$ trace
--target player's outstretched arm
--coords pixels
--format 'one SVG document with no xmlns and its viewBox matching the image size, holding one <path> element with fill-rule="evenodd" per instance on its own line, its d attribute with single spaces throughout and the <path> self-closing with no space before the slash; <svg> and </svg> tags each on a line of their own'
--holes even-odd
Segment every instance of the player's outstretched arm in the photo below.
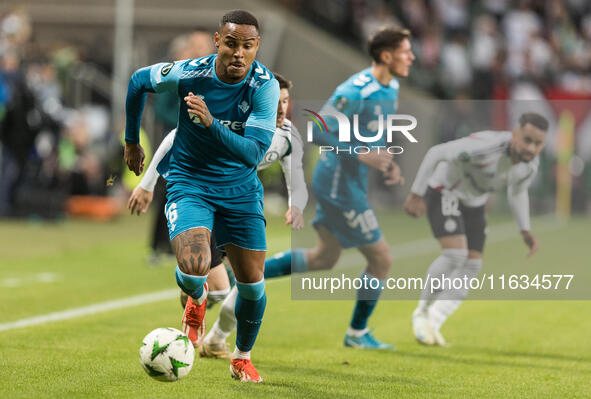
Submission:
<svg viewBox="0 0 591 399">
<path fill-rule="evenodd" d="M 288 191 L 288 200 L 289 208 L 285 214 L 286 221 L 286 225 L 291 225 L 293 229 L 298 230 L 304 227 L 303 211 L 308 201 L 308 193 L 303 170 L 303 144 L 299 133 L 293 124 L 291 127 L 291 144 L 292 150 L 290 154 L 281 158 L 280 162 L 285 179 Z"/>
<path fill-rule="evenodd" d="M 143 171 L 144 165 L 145 153 L 142 146 L 138 143 L 125 143 L 124 154 L 124 160 L 129 170 L 133 171 L 138 177 Z"/>
<path fill-rule="evenodd" d="M 157 167 L 161 161 L 171 148 L 176 134 L 176 129 L 173 129 L 163 140 L 156 151 L 142 179 L 138 185 L 133 191 L 128 201 L 127 206 L 130 210 L 132 214 L 146 213 L 153 198 L 153 192 L 159 175 Z"/>
<path fill-rule="evenodd" d="M 530 231 L 522 230 L 521 233 L 523 239 L 525 243 L 528 247 L 530 251 L 527 255 L 528 259 L 530 257 L 537 252 L 539 248 L 539 244 L 537 239 Z"/>
<path fill-rule="evenodd" d="M 125 141 L 124 159 L 129 169 L 139 176 L 143 172 L 145 155 L 143 149 L 139 143 L 139 135 L 141 118 L 146 98 L 148 92 L 154 92 L 151 86 L 150 79 L 150 68 L 143 68 L 134 72 L 129 82 L 126 100 L 126 118 Z"/>
<path fill-rule="evenodd" d="M 507 187 L 507 197 L 509 205 L 517 224 L 525 244 L 527 245 L 530 251 L 527 255 L 528 258 L 538 251 L 539 245 L 536 237 L 531 234 L 531 228 L 529 206 L 529 197 L 528 188 L 535 176 L 535 172 L 532 172 L 527 178 L 514 182 L 510 182 Z M 510 181 L 513 177 L 510 174 Z"/>
<path fill-rule="evenodd" d="M 428 150 L 420 166 L 410 191 L 420 196 L 424 196 L 427 190 L 428 182 L 436 167 L 440 162 L 452 159 L 455 152 L 453 147 L 450 147 L 457 142 L 450 142 L 442 144 L 436 145 Z"/>
<path fill-rule="evenodd" d="M 322 147 L 329 147 L 338 151 L 339 157 L 357 159 L 364 158 L 364 154 L 356 154 L 352 149 L 353 146 L 349 143 L 344 143 L 340 142 L 337 135 L 330 132 L 338 131 L 338 127 L 332 130 L 331 131 L 332 126 L 329 118 L 327 122 L 328 128 L 328 132 L 323 132 L 315 125 L 312 126 L 312 142 L 316 145 Z"/>
<path fill-rule="evenodd" d="M 384 183 L 387 185 L 392 185 L 399 184 L 403 185 L 405 182 L 405 180 L 401 173 L 401 170 L 397 163 L 392 160 L 387 170 L 383 173 Z"/>
<path fill-rule="evenodd" d="M 291 225 L 293 229 L 298 230 L 302 229 L 304 226 L 304 221 L 302 211 L 296 206 L 291 205 L 285 214 L 286 221 L 285 224 L 287 225 Z"/>
<path fill-rule="evenodd" d="M 124 159 L 129 169 L 133 171 L 136 175 L 140 175 L 143 171 L 145 154 L 139 142 L 140 123 L 147 95 L 149 93 L 168 91 L 176 91 L 178 87 L 178 81 L 182 68 L 182 64 L 171 64 L 161 63 L 139 69 L 133 73 L 129 82 L 126 100 L 126 113 L 125 144 Z"/>
<path fill-rule="evenodd" d="M 382 173 L 386 173 L 392 166 L 393 162 L 392 155 L 385 151 L 381 151 L 375 150 L 367 153 L 362 153 L 357 156 L 358 161 L 374 169 L 381 171 Z"/>
<path fill-rule="evenodd" d="M 146 213 L 153 199 L 153 191 L 147 191 L 139 185 L 135 187 L 135 188 L 129 198 L 127 205 L 127 207 L 132 215 L 135 213 L 139 216 L 142 213 Z"/>
</svg>

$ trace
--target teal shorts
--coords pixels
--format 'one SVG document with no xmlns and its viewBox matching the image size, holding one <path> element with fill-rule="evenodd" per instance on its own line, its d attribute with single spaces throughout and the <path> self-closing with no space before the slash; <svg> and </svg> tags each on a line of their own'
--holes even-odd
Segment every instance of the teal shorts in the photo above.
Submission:
<svg viewBox="0 0 591 399">
<path fill-rule="evenodd" d="M 228 244 L 232 244 L 245 249 L 261 251 L 266 251 L 266 235 L 265 231 L 266 223 L 263 212 L 263 192 L 261 183 L 257 180 L 233 187 L 212 187 L 176 182 L 169 182 L 167 186 L 167 203 L 165 207 L 165 214 L 168 224 L 169 236 L 171 241 L 180 233 L 194 228 L 203 227 L 215 232 L 217 247 L 221 248 Z"/>
<path fill-rule="evenodd" d="M 316 229 L 320 225 L 325 227 L 336 237 L 343 248 L 357 248 L 373 244 L 379 241 L 382 235 L 377 219 L 373 210 L 365 200 L 360 200 L 343 203 L 326 198 L 321 196 L 317 196 L 316 218 L 311 222 Z"/>
</svg>

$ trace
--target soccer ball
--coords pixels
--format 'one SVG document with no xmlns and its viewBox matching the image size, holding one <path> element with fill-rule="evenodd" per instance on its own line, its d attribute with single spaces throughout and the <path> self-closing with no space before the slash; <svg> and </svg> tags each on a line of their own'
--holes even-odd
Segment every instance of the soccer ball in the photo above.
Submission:
<svg viewBox="0 0 591 399">
<path fill-rule="evenodd" d="M 195 352 L 192 344 L 186 335 L 174 328 L 157 328 L 149 333 L 143 340 L 139 352 L 141 364 L 148 375 L 159 381 L 172 382 L 177 380 L 187 375 L 190 371 L 193 365 Z"/>
</svg>

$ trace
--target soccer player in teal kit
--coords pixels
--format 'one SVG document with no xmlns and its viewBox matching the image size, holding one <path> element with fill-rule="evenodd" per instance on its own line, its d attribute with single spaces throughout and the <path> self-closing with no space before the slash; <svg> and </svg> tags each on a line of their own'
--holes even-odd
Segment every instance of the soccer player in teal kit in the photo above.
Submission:
<svg viewBox="0 0 591 399">
<path fill-rule="evenodd" d="M 207 291 L 206 278 L 211 264 L 210 235 L 215 226 L 218 246 L 225 248 L 237 279 L 238 295 L 236 303 L 237 338 L 230 368 L 232 376 L 243 381 L 261 382 L 261 378 L 250 360 L 250 351 L 256 339 L 266 304 L 263 273 L 266 245 L 262 186 L 256 174 L 256 168 L 271 143 L 275 127 L 279 90 L 278 82 L 267 68 L 255 60 L 260 41 L 258 23 L 253 15 L 245 11 L 231 11 L 223 16 L 214 38 L 219 53 L 198 59 L 158 64 L 137 70 L 130 80 L 126 105 L 127 115 L 125 157 L 128 167 L 138 175 L 143 171 L 143 151 L 139 143 L 139 125 L 147 92 L 175 91 L 182 99 L 176 137 L 166 162 L 169 170 L 166 212 L 170 237 L 178 262 L 175 273 L 178 286 L 189 295 L 182 322 L 184 331 L 195 346 L 200 346 L 205 330 L 205 315 Z M 185 101 L 193 103 L 190 111 Z"/>
<path fill-rule="evenodd" d="M 265 276 L 274 276 L 314 270 L 330 269 L 337 263 L 343 248 L 357 248 L 367 260 L 367 266 L 361 277 L 380 280 L 377 288 L 366 286 L 358 290 L 356 303 L 350 324 L 344 339 L 345 346 L 367 349 L 393 349 L 393 347 L 374 338 L 366 324 L 377 303 L 385 279 L 391 265 L 391 257 L 389 247 L 381 232 L 376 218 L 367 198 L 367 174 L 369 168 L 378 169 L 383 175 L 385 184 L 395 184 L 401 181 L 400 170 L 384 147 L 385 139 L 371 144 L 382 147 L 382 151 L 376 150 L 357 154 L 351 150 L 357 145 L 365 145 L 363 141 L 340 143 L 338 137 L 339 127 L 335 117 L 326 117 L 327 133 L 314 131 L 314 143 L 340 151 L 322 152 L 313 175 L 313 191 L 318 202 L 314 226 L 318 233 L 317 247 L 310 249 L 298 248 L 283 252 L 267 260 L 265 264 Z M 412 51 L 409 31 L 384 27 L 369 40 L 368 49 L 373 61 L 372 66 L 354 75 L 337 87 L 319 114 L 344 116 L 353 122 L 357 117 L 359 133 L 365 139 L 375 137 L 379 118 L 396 112 L 399 88 L 398 77 L 407 77 L 414 58 Z"/>
</svg>

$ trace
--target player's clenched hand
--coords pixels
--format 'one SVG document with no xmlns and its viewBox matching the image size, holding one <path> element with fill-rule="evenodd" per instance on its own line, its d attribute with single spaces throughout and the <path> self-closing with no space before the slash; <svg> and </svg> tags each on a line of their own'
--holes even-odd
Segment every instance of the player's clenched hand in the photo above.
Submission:
<svg viewBox="0 0 591 399">
<path fill-rule="evenodd" d="M 407 198 L 404 204 L 404 210 L 410 215 L 417 218 L 425 214 L 426 210 L 425 202 L 423 197 L 414 193 L 410 193 Z"/>
<path fill-rule="evenodd" d="M 384 182 L 387 185 L 404 184 L 405 180 L 401 173 L 400 167 L 393 161 L 391 161 L 390 166 L 387 171 L 383 172 Z"/>
<path fill-rule="evenodd" d="M 142 147 L 138 142 L 138 144 L 126 143 L 124 151 L 124 159 L 128 168 L 132 171 L 138 176 L 143 172 L 145 155 L 144 151 Z"/>
<path fill-rule="evenodd" d="M 153 192 L 148 191 L 144 189 L 138 185 L 133 191 L 129 199 L 127 204 L 127 208 L 130 209 L 131 214 L 136 213 L 139 217 L 140 213 L 146 213 L 153 199 Z"/>
<path fill-rule="evenodd" d="M 285 224 L 287 225 L 291 224 L 293 229 L 298 230 L 302 229 L 304 225 L 304 221 L 302 213 L 299 208 L 295 206 L 291 206 L 285 214 L 286 221 Z"/>
<path fill-rule="evenodd" d="M 188 107 L 188 113 L 195 115 L 200 119 L 201 124 L 208 128 L 212 125 L 213 121 L 213 117 L 209 111 L 206 104 L 204 100 L 198 96 L 194 95 L 191 91 L 184 99 Z"/>
<path fill-rule="evenodd" d="M 384 173 L 388 171 L 391 166 L 392 160 L 392 155 L 385 151 L 381 151 L 375 150 L 367 153 L 359 154 L 358 156 L 358 160 L 366 165 L 370 167 L 378 170 Z"/>
<path fill-rule="evenodd" d="M 538 251 L 539 247 L 538 241 L 536 237 L 529 232 L 530 231 L 523 230 L 521 232 L 523 240 L 530 250 L 527 256 L 528 258 Z"/>
</svg>

